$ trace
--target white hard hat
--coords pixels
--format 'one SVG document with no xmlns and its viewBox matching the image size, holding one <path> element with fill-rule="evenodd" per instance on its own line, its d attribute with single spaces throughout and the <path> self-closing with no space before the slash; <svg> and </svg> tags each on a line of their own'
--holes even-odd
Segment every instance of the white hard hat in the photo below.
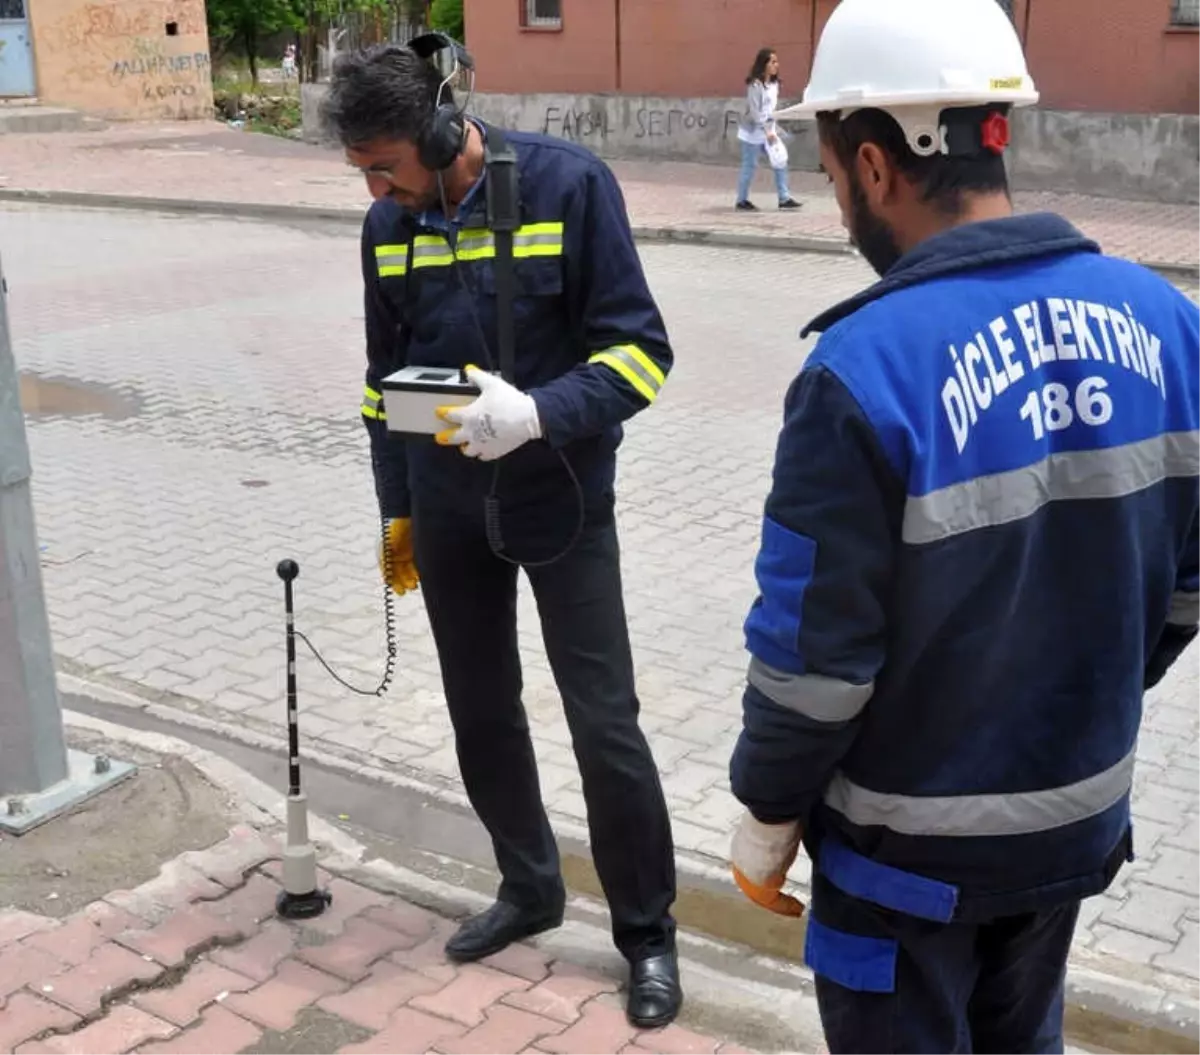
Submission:
<svg viewBox="0 0 1200 1055">
<path fill-rule="evenodd" d="M 814 58 L 812 74 L 801 103 L 774 112 L 776 118 L 810 118 L 820 111 L 841 111 L 843 115 L 860 108 L 879 108 L 891 114 L 904 130 L 910 147 L 920 155 L 930 155 L 942 148 L 938 117 L 943 109 L 1001 103 L 1032 105 L 1039 97 L 1027 68 L 1022 47 L 1013 25 L 996 0 L 841 0 L 822 32 Z"/>
</svg>

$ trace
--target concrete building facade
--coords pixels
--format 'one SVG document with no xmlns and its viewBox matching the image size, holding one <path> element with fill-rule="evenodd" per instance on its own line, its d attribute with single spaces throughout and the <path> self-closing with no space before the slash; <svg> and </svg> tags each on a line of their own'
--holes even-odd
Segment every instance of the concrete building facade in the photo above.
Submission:
<svg viewBox="0 0 1200 1055">
<path fill-rule="evenodd" d="M 204 0 L 0 0 L 0 98 L 36 97 L 43 104 L 68 107 L 107 118 L 206 118 L 212 115 L 212 82 Z"/>
<path fill-rule="evenodd" d="M 479 91 L 497 93 L 606 93 L 679 98 L 738 96 L 755 52 L 764 45 L 776 49 L 781 59 L 784 98 L 798 98 L 808 77 L 815 41 L 838 0 L 465 0 L 468 43 L 477 62 Z M 1005 0 L 1024 43 L 1043 108 L 1078 111 L 1196 114 L 1198 106 L 1196 3 L 1192 0 Z"/>
</svg>

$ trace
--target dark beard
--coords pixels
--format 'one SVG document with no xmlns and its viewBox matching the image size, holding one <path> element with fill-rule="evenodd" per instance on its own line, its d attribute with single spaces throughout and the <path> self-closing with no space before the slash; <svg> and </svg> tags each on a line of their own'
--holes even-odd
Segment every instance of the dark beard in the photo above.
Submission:
<svg viewBox="0 0 1200 1055">
<path fill-rule="evenodd" d="M 903 255 L 897 244 L 892 230 L 880 219 L 870 211 L 865 194 L 855 172 L 851 171 L 849 177 L 851 199 L 850 204 L 850 239 L 877 274 L 883 276 Z"/>
</svg>

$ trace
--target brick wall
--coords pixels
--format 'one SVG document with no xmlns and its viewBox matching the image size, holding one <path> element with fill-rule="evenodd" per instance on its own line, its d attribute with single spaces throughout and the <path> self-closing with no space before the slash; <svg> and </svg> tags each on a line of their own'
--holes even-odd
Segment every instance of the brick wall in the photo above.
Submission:
<svg viewBox="0 0 1200 1055">
<path fill-rule="evenodd" d="M 721 97 L 738 95 L 757 48 L 770 45 L 779 53 L 785 98 L 799 97 L 807 78 L 813 43 L 837 0 L 562 0 L 562 30 L 524 29 L 519 25 L 522 0 L 465 0 L 468 43 L 478 63 L 478 89 L 490 92 L 622 93 L 674 97 Z M 1171 0 L 1013 0 L 1014 21 L 1025 40 L 1031 71 L 1041 91 L 1043 108 L 1134 113 L 1196 113 L 1199 108 L 1196 31 L 1170 29 Z"/>
</svg>

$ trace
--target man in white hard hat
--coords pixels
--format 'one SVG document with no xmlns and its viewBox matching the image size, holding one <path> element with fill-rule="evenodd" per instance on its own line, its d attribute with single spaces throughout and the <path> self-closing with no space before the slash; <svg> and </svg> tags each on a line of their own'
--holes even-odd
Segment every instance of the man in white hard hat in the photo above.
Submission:
<svg viewBox="0 0 1200 1055">
<path fill-rule="evenodd" d="M 805 943 L 831 1052 L 1062 1052 L 1063 974 L 1081 900 L 1104 890 L 1133 851 L 1130 794 L 1143 692 L 1158 681 L 1198 631 L 1198 309 L 1153 272 L 1101 254 L 1098 246 L 1054 214 L 1013 216 L 1003 167 L 1010 109 L 1038 98 L 1012 26 L 994 0 L 843 0 L 824 29 L 803 103 L 776 116 L 816 117 L 822 158 L 850 235 L 881 281 L 808 324 L 822 336 L 788 394 L 756 569 L 760 593 L 745 623 L 751 659 L 742 732 L 731 762 L 732 789 L 747 810 L 731 847 L 735 880 L 754 902 L 795 917 L 802 906 L 781 888 L 802 841 L 814 864 Z"/>
</svg>

